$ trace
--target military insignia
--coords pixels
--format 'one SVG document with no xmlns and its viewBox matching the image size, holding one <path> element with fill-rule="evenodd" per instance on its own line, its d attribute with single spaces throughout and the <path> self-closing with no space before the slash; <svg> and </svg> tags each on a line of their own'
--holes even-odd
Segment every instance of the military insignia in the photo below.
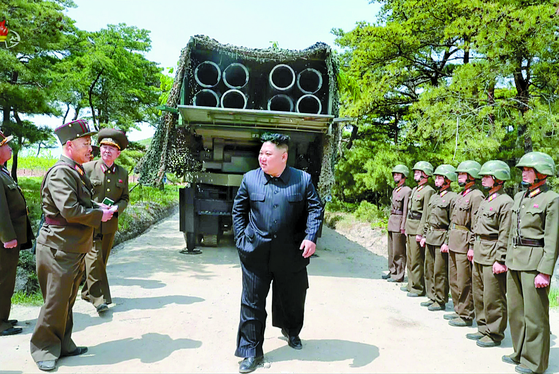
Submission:
<svg viewBox="0 0 559 374">
<path fill-rule="evenodd" d="M 119 179 L 119 183 L 123 183 L 123 180 L 121 179 Z"/>
<path fill-rule="evenodd" d="M 539 208 L 539 205 L 538 204 L 534 204 L 534 208 Z"/>
<path fill-rule="evenodd" d="M 421 191 L 423 189 L 424 185 L 422 185 L 418 187 L 417 192 Z"/>
<path fill-rule="evenodd" d="M 488 199 L 488 201 L 491 201 L 497 197 L 497 193 L 496 192 L 492 194 Z"/>
<path fill-rule="evenodd" d="M 532 191 L 529 193 L 529 197 L 533 197 L 540 193 L 541 192 L 540 188 L 536 188 L 536 189 Z"/>
<path fill-rule="evenodd" d="M 445 190 L 441 192 L 440 195 L 442 198 L 448 191 L 449 190 Z M 444 203 L 444 200 L 443 201 Z"/>
<path fill-rule="evenodd" d="M 489 211 L 492 211 L 493 210 L 491 206 L 489 209 Z"/>
<path fill-rule="evenodd" d="M 82 176 L 84 175 L 84 171 L 77 165 L 74 166 L 74 167 L 77 172 Z"/>
</svg>

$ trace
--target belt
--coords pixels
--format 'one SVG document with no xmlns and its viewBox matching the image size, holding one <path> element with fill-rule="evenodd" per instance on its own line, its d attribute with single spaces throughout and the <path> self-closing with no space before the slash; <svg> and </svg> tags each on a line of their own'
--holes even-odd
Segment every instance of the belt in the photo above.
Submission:
<svg viewBox="0 0 559 374">
<path fill-rule="evenodd" d="M 75 223 L 69 223 L 66 219 L 61 216 L 57 218 L 45 217 L 45 223 L 50 224 L 48 225 L 68 226 L 82 226 L 82 225 Z"/>
<path fill-rule="evenodd" d="M 497 241 L 499 236 L 498 234 L 491 234 L 489 235 L 476 235 L 476 240 L 480 240 Z"/>
<path fill-rule="evenodd" d="M 533 239 L 518 237 L 513 237 L 513 245 L 517 246 L 538 247 L 544 247 L 544 239 Z"/>
<path fill-rule="evenodd" d="M 454 224 L 451 224 L 451 229 L 456 229 L 464 231 L 469 231 L 467 232 L 471 231 L 465 226 L 456 224 L 452 223 Z"/>
<path fill-rule="evenodd" d="M 418 220 L 422 218 L 422 213 L 410 211 L 408 214 L 408 218 L 416 220 Z"/>
<path fill-rule="evenodd" d="M 431 224 L 430 228 L 436 231 L 447 231 L 448 229 L 448 227 L 444 227 L 432 225 Z"/>
<path fill-rule="evenodd" d="M 403 211 L 399 210 L 393 210 L 395 209 L 391 210 L 391 214 L 396 215 L 403 215 Z"/>
</svg>

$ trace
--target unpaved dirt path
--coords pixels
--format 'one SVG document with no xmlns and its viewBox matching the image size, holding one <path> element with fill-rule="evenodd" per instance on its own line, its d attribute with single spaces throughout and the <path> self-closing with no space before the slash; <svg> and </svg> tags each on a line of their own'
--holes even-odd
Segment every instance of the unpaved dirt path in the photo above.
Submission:
<svg viewBox="0 0 559 374">
<path fill-rule="evenodd" d="M 143 235 L 120 245 L 111 257 L 108 268 L 114 302 L 110 310 L 100 318 L 91 305 L 79 299 L 74 308 L 74 339 L 77 344 L 89 346 L 89 352 L 83 356 L 60 359 L 58 373 L 132 373 L 238 372 L 239 359 L 234 356 L 240 305 L 241 275 L 238 257 L 231 240 L 216 248 L 206 248 L 201 256 L 189 256 L 178 253 L 184 246 L 183 234 L 178 231 L 178 215 L 174 215 L 156 225 Z M 381 237 L 372 252 L 332 230 L 325 228 L 318 247 L 318 258 L 313 258 L 309 267 L 310 283 L 306 306 L 305 325 L 301 334 L 304 347 L 300 352 L 289 348 L 279 330 L 272 327 L 269 317 L 264 346 L 266 364 L 255 373 L 297 372 L 304 373 L 358 373 L 365 372 L 414 373 L 514 373 L 514 367 L 501 362 L 501 355 L 512 352 L 509 332 L 502 347 L 479 349 L 474 342 L 466 339 L 465 334 L 476 329 L 451 327 L 442 318 L 443 312 L 430 312 L 419 306 L 420 299 L 407 298 L 397 285 L 378 279 L 386 266 L 386 258 L 375 253 L 383 253 Z M 23 322 L 24 332 L 19 335 L 0 338 L 0 373 L 39 372 L 29 353 L 29 342 L 40 308 L 15 306 L 11 316 Z M 553 334 L 549 373 L 559 371 L 559 350 L 557 336 Z M 552 332 L 559 332 L 559 312 L 551 311 Z"/>
</svg>

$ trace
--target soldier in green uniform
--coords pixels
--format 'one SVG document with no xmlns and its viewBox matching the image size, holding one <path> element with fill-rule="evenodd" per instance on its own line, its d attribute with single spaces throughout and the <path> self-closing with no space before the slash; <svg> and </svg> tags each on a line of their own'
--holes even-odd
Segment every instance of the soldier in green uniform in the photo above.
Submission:
<svg viewBox="0 0 559 374">
<path fill-rule="evenodd" d="M 530 152 L 522 157 L 516 167 L 522 169 L 522 182 L 528 189 L 515 195 L 511 223 L 506 264 L 509 269 L 507 279 L 507 293 L 510 328 L 514 351 L 510 356 L 503 356 L 503 361 L 516 365 L 516 371 L 520 373 L 542 373 L 548 368 L 550 344 L 549 301 L 550 282 L 558 256 L 559 234 L 559 195 L 551 190 L 547 184 L 547 176 L 555 176 L 555 163 L 549 155 L 539 152 Z"/>
<path fill-rule="evenodd" d="M 476 344 L 481 347 L 490 347 L 499 346 L 504 337 L 507 321 L 506 294 L 506 274 L 507 268 L 505 264 L 513 199 L 503 191 L 503 185 L 505 181 L 510 179 L 510 168 L 504 161 L 493 160 L 485 163 L 478 174 L 482 177 L 482 186 L 489 191 L 487 197 L 481 202 L 477 213 L 475 217 L 474 228 L 475 239 L 473 251 L 468 251 L 468 258 L 473 260 L 473 273 L 472 278 L 474 305 L 478 332 L 465 335 L 468 339 L 477 340 Z"/>
<path fill-rule="evenodd" d="M 11 299 L 15 286 L 17 267 L 20 249 L 31 248 L 34 237 L 28 216 L 26 201 L 20 188 L 12 178 L 4 165 L 12 157 L 12 150 L 8 143 L 13 136 L 6 136 L 0 131 L 0 257 L 0 336 L 7 336 L 21 333 L 23 328 L 15 327 L 17 320 L 9 320 L 11 305 Z"/>
<path fill-rule="evenodd" d="M 457 197 L 457 194 L 450 189 L 451 182 L 456 181 L 456 170 L 452 165 L 444 164 L 437 167 L 434 172 L 435 178 L 435 185 L 438 189 L 438 193 L 431 196 L 427 209 L 424 213 L 427 217 L 423 230 L 423 234 L 420 243 L 421 247 L 427 246 L 425 257 L 425 283 L 429 300 L 420 304 L 423 306 L 427 306 L 430 311 L 437 311 L 444 310 L 448 301 L 449 285 L 448 278 L 448 231 L 450 224 L 451 210 L 451 205 Z"/>
<path fill-rule="evenodd" d="M 80 355 L 88 351 L 86 347 L 77 347 L 71 337 L 73 326 L 72 310 L 84 269 L 84 258 L 86 253 L 91 250 L 94 228 L 111 219 L 115 209 L 104 206 L 98 207 L 92 201 L 91 184 L 83 169 L 82 164 L 89 161 L 91 152 L 91 133 L 88 124 L 85 120 L 76 120 L 54 130 L 64 148 L 60 159 L 45 175 L 41 189 L 42 207 L 46 223 L 41 227 L 36 247 L 36 258 L 37 274 L 44 300 L 31 341 L 31 355 L 41 371 L 55 370 L 57 360 L 61 357 Z"/>
<path fill-rule="evenodd" d="M 93 200 L 98 203 L 105 202 L 117 208 L 112 219 L 100 225 L 94 232 L 94 244 L 92 250 L 86 254 L 85 260 L 86 274 L 86 282 L 82 289 L 81 299 L 91 302 L 99 314 L 108 310 L 108 305 L 112 303 L 106 268 L 109 256 L 118 227 L 118 217 L 126 208 L 129 202 L 128 179 L 128 171 L 114 162 L 128 145 L 128 139 L 121 130 L 106 128 L 99 131 L 98 137 L 101 159 L 84 164 L 84 169 L 93 186 Z"/>
<path fill-rule="evenodd" d="M 391 209 L 387 228 L 388 234 L 388 265 L 389 273 L 382 277 L 392 282 L 403 282 L 405 274 L 406 260 L 406 243 L 405 228 L 409 199 L 411 192 L 410 187 L 404 185 L 409 173 L 409 169 L 404 165 L 396 165 L 392 171 L 393 177 L 396 185 L 392 192 Z"/>
<path fill-rule="evenodd" d="M 481 166 L 478 162 L 471 160 L 461 162 L 456 171 L 458 175 L 458 183 L 463 189 L 451 206 L 452 215 L 449 233 L 448 246 L 444 244 L 441 249 L 449 249 L 449 282 L 455 313 L 445 315 L 444 318 L 449 320 L 449 324 L 453 326 L 471 326 L 474 315 L 474 309 L 472 293 L 472 264 L 467 257 L 468 250 L 473 249 L 474 237 L 472 229 L 474 216 L 477 212 L 480 204 L 484 197 L 483 193 L 476 187 L 475 181 L 480 178 L 479 173 Z"/>
<path fill-rule="evenodd" d="M 434 193 L 434 189 L 427 184 L 429 177 L 433 175 L 433 167 L 429 162 L 423 161 L 419 161 L 413 166 L 414 176 L 414 180 L 419 184 L 413 188 L 409 198 L 407 218 L 405 228 L 405 232 L 407 236 L 407 255 L 408 277 L 408 285 L 401 288 L 402 290 L 407 292 L 408 297 L 424 296 L 425 292 L 424 269 L 425 249 L 419 245 L 422 235 L 421 229 L 425 222 L 426 217 L 423 213 L 427 207 L 430 197 Z"/>
</svg>

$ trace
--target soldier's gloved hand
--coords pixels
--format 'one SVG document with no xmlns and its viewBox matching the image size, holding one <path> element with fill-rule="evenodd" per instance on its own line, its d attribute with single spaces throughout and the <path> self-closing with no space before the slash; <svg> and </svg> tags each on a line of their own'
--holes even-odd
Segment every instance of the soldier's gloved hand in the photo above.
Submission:
<svg viewBox="0 0 559 374">
<path fill-rule="evenodd" d="M 112 219 L 113 213 L 113 211 L 108 209 L 102 209 L 103 213 L 102 220 L 102 222 L 106 222 Z"/>
<path fill-rule="evenodd" d="M 500 264 L 499 262 L 495 262 L 493 265 L 492 269 L 494 274 L 500 274 L 505 272 L 508 270 L 505 264 Z"/>
<path fill-rule="evenodd" d="M 474 253 L 473 249 L 469 249 L 467 253 L 467 257 L 470 262 L 473 262 L 474 254 Z"/>
<path fill-rule="evenodd" d="M 537 288 L 545 288 L 549 286 L 550 284 L 550 275 L 539 273 L 535 278 L 535 282 L 534 280 L 535 286 Z"/>
<path fill-rule="evenodd" d="M 307 239 L 303 240 L 300 246 L 300 250 L 304 250 L 303 251 L 302 257 L 307 258 L 311 256 L 315 253 L 316 248 L 316 244 L 313 242 Z"/>
<path fill-rule="evenodd" d="M 422 236 L 420 235 L 416 235 L 416 242 L 420 242 L 422 240 Z"/>
<path fill-rule="evenodd" d="M 424 247 L 426 242 L 426 238 L 422 237 L 420 241 L 420 246 L 423 247 Z"/>
<path fill-rule="evenodd" d="M 4 244 L 4 248 L 15 248 L 18 244 L 17 239 L 16 239 L 9 241 L 5 243 Z"/>
<path fill-rule="evenodd" d="M 447 244 L 443 244 L 440 249 L 440 252 L 443 253 L 449 253 L 449 246 Z"/>
</svg>

